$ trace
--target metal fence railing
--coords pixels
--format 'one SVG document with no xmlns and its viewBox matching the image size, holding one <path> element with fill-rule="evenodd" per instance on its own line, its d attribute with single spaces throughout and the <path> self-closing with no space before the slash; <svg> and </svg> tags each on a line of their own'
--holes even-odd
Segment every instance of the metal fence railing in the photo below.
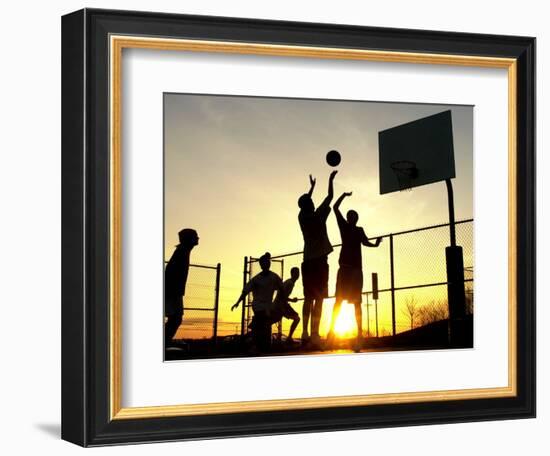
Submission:
<svg viewBox="0 0 550 456">
<path fill-rule="evenodd" d="M 185 295 L 183 299 L 184 309 L 184 315 L 183 320 L 175 336 L 175 339 L 209 339 L 216 340 L 218 324 L 219 301 L 221 266 L 219 263 L 215 266 L 190 264 Z"/>
<path fill-rule="evenodd" d="M 378 248 L 364 248 L 363 253 L 363 328 L 366 334 L 384 336 L 398 333 L 439 320 L 448 318 L 446 262 L 445 255 L 445 247 L 449 245 L 450 230 L 448 223 L 370 237 L 374 238 L 382 237 L 383 241 Z M 473 219 L 455 222 L 457 244 L 463 248 L 466 301 L 467 313 L 473 313 L 473 278 L 474 262 L 473 239 Z M 336 244 L 333 251 L 329 256 L 329 297 L 325 301 L 321 325 L 321 334 L 327 332 L 333 305 L 340 244 Z M 272 256 L 272 270 L 281 276 L 282 280 L 290 275 L 290 269 L 295 266 L 300 267 L 302 260 L 302 251 Z M 246 281 L 258 272 L 257 259 L 245 257 L 243 281 Z M 241 335 L 245 334 L 252 315 L 248 299 L 242 309 Z M 299 302 L 292 305 L 300 315 L 303 303 L 301 279 L 296 284 L 293 296 L 299 297 Z M 372 292 L 371 275 L 374 271 L 378 276 L 378 299 L 374 302 Z M 281 332 L 287 335 L 291 322 L 283 318 Z M 344 306 L 341 312 L 353 312 L 352 306 Z M 300 334 L 302 330 L 300 322 L 296 335 Z"/>
</svg>

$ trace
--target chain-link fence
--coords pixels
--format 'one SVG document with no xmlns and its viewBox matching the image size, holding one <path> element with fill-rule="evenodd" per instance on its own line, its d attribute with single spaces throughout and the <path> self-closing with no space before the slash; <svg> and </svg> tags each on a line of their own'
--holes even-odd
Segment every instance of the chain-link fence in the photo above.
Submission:
<svg viewBox="0 0 550 456">
<path fill-rule="evenodd" d="M 219 287 L 221 271 L 221 265 L 212 266 L 204 265 L 190 264 L 185 295 L 183 299 L 184 311 L 183 321 L 176 333 L 175 339 L 216 339 L 217 334 L 219 299 Z"/>
<path fill-rule="evenodd" d="M 449 224 L 443 224 L 377 236 L 372 236 L 372 240 L 380 236 L 383 240 L 378 248 L 363 248 L 363 329 L 365 334 L 382 336 L 400 333 L 417 327 L 448 318 L 447 280 L 445 250 L 449 243 L 450 233 Z M 473 219 L 455 222 L 457 244 L 463 248 L 466 307 L 467 314 L 473 314 L 473 279 L 474 261 L 473 238 Z M 329 298 L 325 299 L 320 330 L 322 336 L 328 332 L 334 300 L 335 284 L 341 245 L 337 243 L 329 257 Z M 288 254 L 272 256 L 272 270 L 281 276 L 282 280 L 290 276 L 290 269 L 295 266 L 300 267 L 302 260 L 302 251 Z M 245 258 L 244 281 L 260 271 L 255 258 Z M 301 280 L 296 283 L 292 296 L 299 297 L 299 302 L 290 305 L 301 315 L 303 303 L 303 292 Z M 339 319 L 347 319 L 354 322 L 354 307 L 343 303 Z M 242 317 L 241 334 L 245 334 L 252 314 L 249 303 Z M 378 299 L 374 301 L 371 277 L 376 272 L 378 279 Z M 283 318 L 281 332 L 287 335 L 292 321 Z M 302 332 L 301 322 L 297 329 L 296 336 Z M 355 335 L 351 332 L 342 336 Z"/>
</svg>

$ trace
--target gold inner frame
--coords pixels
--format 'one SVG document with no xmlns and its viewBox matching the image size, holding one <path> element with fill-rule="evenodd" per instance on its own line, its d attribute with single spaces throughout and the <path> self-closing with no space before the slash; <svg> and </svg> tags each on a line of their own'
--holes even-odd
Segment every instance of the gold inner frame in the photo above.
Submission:
<svg viewBox="0 0 550 456">
<path fill-rule="evenodd" d="M 111 419 L 128 419 L 185 416 L 224 413 L 304 409 L 327 407 L 473 399 L 511 397 L 517 395 L 517 341 L 516 328 L 517 306 L 516 273 L 517 264 L 516 193 L 517 169 L 516 165 L 517 143 L 516 137 L 517 103 L 517 59 L 474 56 L 400 52 L 247 43 L 123 36 L 111 35 L 110 40 L 110 217 L 111 222 L 110 247 L 110 403 Z M 121 243 L 122 224 L 121 191 L 121 141 L 122 51 L 129 48 L 143 49 L 280 56 L 308 58 L 356 60 L 478 67 L 508 69 L 508 182 L 509 186 L 508 205 L 508 311 L 508 385 L 504 387 L 416 392 L 253 401 L 122 408 L 121 401 L 122 376 L 121 367 L 121 342 L 122 270 Z"/>
</svg>

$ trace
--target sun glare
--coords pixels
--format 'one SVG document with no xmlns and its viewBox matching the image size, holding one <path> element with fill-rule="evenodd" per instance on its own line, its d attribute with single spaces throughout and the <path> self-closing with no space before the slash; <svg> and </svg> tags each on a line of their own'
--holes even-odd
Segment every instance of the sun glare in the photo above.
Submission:
<svg viewBox="0 0 550 456">
<path fill-rule="evenodd" d="M 337 337 L 343 338 L 347 338 L 356 336 L 357 332 L 355 316 L 354 306 L 349 304 L 345 301 L 344 301 L 334 327 L 334 331 Z"/>
</svg>

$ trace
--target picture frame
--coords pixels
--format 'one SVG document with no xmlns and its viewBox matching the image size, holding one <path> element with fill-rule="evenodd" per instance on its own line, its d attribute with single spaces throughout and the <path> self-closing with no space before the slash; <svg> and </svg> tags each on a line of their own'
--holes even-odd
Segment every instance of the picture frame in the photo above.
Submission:
<svg viewBox="0 0 550 456">
<path fill-rule="evenodd" d="M 122 11 L 85 9 L 64 16 L 62 22 L 62 438 L 82 446 L 90 446 L 240 436 L 341 430 L 535 417 L 535 38 L 504 36 L 230 18 Z M 507 387 L 392 393 L 361 396 L 339 396 L 124 408 L 121 404 L 122 373 L 121 346 L 122 217 L 121 114 L 121 58 L 123 49 L 149 49 L 192 52 L 295 57 L 299 59 L 354 60 L 506 69 L 508 80 L 508 180 L 509 184 L 508 269 L 508 383 Z"/>
</svg>

